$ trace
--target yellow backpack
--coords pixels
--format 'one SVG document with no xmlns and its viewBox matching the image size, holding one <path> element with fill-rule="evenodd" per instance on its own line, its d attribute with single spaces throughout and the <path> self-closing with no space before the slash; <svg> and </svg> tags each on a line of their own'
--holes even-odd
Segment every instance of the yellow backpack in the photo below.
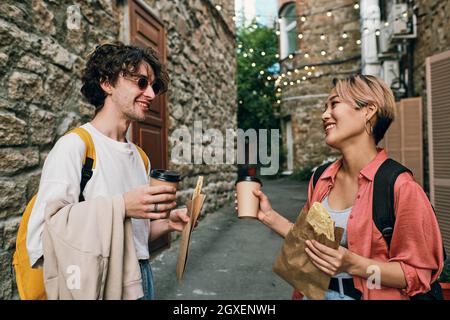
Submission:
<svg viewBox="0 0 450 320">
<path fill-rule="evenodd" d="M 23 300 L 46 300 L 46 296 L 43 278 L 43 269 L 34 269 L 31 267 L 26 246 L 26 239 L 28 222 L 36 199 L 36 193 L 27 205 L 22 217 L 19 227 L 16 240 L 16 249 L 13 258 L 13 262 L 16 278 L 16 282 L 20 298 Z M 86 145 L 85 158 L 83 162 L 82 175 L 80 186 L 80 192 L 79 201 L 84 201 L 83 192 L 84 188 L 92 175 L 96 160 L 95 149 L 92 139 L 88 131 L 83 128 L 79 127 L 66 133 L 77 133 Z M 144 162 L 146 172 L 148 172 L 149 160 L 146 154 L 140 147 L 136 145 L 138 151 Z"/>
</svg>

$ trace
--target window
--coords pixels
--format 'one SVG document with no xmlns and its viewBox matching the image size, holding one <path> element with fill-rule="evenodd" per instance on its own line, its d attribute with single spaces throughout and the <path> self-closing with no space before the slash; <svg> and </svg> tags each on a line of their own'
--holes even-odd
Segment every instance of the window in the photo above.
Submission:
<svg viewBox="0 0 450 320">
<path fill-rule="evenodd" d="M 296 10 L 295 3 L 290 3 L 285 6 L 282 10 L 280 14 L 281 21 L 280 24 L 280 58 L 282 59 L 286 58 L 290 54 L 296 52 L 297 46 L 296 18 Z"/>
</svg>

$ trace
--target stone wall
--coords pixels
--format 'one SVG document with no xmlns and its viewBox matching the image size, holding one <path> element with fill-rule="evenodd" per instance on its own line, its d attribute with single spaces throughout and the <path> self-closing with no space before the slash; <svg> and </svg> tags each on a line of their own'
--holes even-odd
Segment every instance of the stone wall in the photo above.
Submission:
<svg viewBox="0 0 450 320">
<path fill-rule="evenodd" d="M 424 189 L 429 192 L 428 140 L 427 117 L 427 98 L 426 75 L 426 58 L 446 51 L 450 50 L 450 1 L 426 0 L 420 0 L 415 2 L 418 6 L 417 33 L 417 38 L 415 43 L 414 58 L 414 87 L 415 95 L 423 98 L 424 135 Z"/>
<path fill-rule="evenodd" d="M 57 139 L 68 130 L 91 120 L 94 114 L 94 108 L 84 101 L 79 91 L 81 84 L 80 78 L 86 54 L 102 41 L 122 40 L 121 27 L 126 1 L 97 0 L 93 1 L 80 1 L 31 0 L 19 2 L 7 0 L 0 3 L 0 124 L 0 299 L 18 298 L 11 272 L 11 264 L 18 224 L 27 202 L 37 190 L 42 166 L 46 156 Z M 234 23 L 230 14 L 234 6 L 234 1 L 226 1 L 225 10 L 218 11 L 210 0 L 165 1 L 145 1 L 164 22 L 167 32 L 168 66 L 172 81 L 168 95 L 169 125 L 169 138 L 174 129 L 183 126 L 192 129 L 194 120 L 203 120 L 203 128 L 236 128 L 236 108 Z M 232 198 L 236 170 L 234 165 L 224 166 L 213 166 L 197 165 L 177 166 L 170 164 L 171 168 L 179 169 L 187 178 L 183 181 L 180 202 L 184 201 L 193 187 L 198 174 L 205 174 L 205 191 L 209 193 L 204 212 L 211 213 Z M 77 3 L 81 10 L 81 29 L 72 31 L 66 27 L 66 20 L 74 18 L 68 7 Z M 169 141 L 169 157 L 173 142 Z"/>
<path fill-rule="evenodd" d="M 234 10 L 234 1 L 222 1 L 220 11 L 215 8 L 216 2 L 196 0 L 174 2 L 170 1 L 150 1 L 145 1 L 152 7 L 156 15 L 160 17 L 167 29 L 167 52 L 169 73 L 173 75 L 172 85 L 169 93 L 169 156 L 174 142 L 170 137 L 174 129 L 181 128 L 187 128 L 193 137 L 194 121 L 202 121 L 203 131 L 214 128 L 220 130 L 225 137 L 226 129 L 237 128 L 237 115 L 235 78 L 236 74 L 235 41 L 234 37 L 235 27 L 232 18 Z M 236 179 L 236 167 L 232 165 L 176 165 L 171 162 L 170 167 L 181 172 L 186 177 L 181 184 L 180 189 L 185 189 L 179 195 L 182 202 L 192 191 L 199 174 L 205 175 L 205 182 L 204 191 L 208 193 L 208 199 L 204 206 L 206 212 L 212 212 L 216 207 L 224 204 L 231 200 L 234 183 Z M 203 151 L 211 142 L 205 141 Z"/>
<path fill-rule="evenodd" d="M 332 78 L 337 77 L 343 77 L 356 72 L 360 72 L 361 65 L 360 58 L 360 46 L 356 41 L 360 39 L 360 33 L 359 10 L 353 9 L 354 1 L 348 0 L 333 1 L 329 0 L 296 0 L 297 17 L 297 33 L 303 35 L 302 39 L 297 38 L 298 49 L 296 54 L 291 58 L 287 58 L 281 63 L 282 69 L 281 73 L 285 75 L 278 84 L 282 90 L 282 101 L 280 111 L 281 118 L 291 118 L 294 146 L 294 170 L 299 170 L 320 164 L 324 160 L 331 156 L 335 156 L 336 152 L 325 144 L 321 117 L 324 104 L 332 86 Z M 303 14 L 307 21 L 300 21 Z M 324 40 L 320 39 L 321 34 L 326 35 Z M 331 16 L 327 15 L 327 10 L 331 10 Z M 341 37 L 345 31 L 347 38 Z M 343 47 L 342 52 L 337 48 Z M 323 50 L 326 54 L 322 55 Z"/>
</svg>

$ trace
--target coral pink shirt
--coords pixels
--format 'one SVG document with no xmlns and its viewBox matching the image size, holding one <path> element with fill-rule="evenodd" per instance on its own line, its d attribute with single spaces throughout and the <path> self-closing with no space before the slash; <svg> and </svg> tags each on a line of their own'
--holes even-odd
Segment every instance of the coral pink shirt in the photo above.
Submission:
<svg viewBox="0 0 450 320">
<path fill-rule="evenodd" d="M 359 189 L 347 224 L 348 242 L 348 249 L 361 256 L 383 262 L 399 262 L 404 273 L 407 285 L 406 289 L 398 289 L 381 286 L 381 289 L 369 289 L 365 278 L 353 276 L 355 287 L 362 292 L 364 300 L 377 299 L 409 299 L 410 296 L 430 290 L 430 284 L 438 278 L 443 268 L 443 249 L 441 235 L 435 214 L 425 193 L 410 174 L 406 172 L 399 175 L 394 186 L 394 206 L 396 217 L 396 221 L 389 251 L 386 243 L 381 233 L 374 224 L 372 217 L 372 206 L 373 184 L 374 177 L 379 167 L 387 158 L 387 153 L 380 148 L 374 160 L 361 170 L 358 179 Z M 312 184 L 312 178 L 309 184 L 308 199 L 305 205 L 306 211 L 315 202 L 322 202 L 333 187 L 336 175 L 342 164 L 342 160 L 338 160 L 327 168 L 318 181 L 314 190 Z"/>
</svg>

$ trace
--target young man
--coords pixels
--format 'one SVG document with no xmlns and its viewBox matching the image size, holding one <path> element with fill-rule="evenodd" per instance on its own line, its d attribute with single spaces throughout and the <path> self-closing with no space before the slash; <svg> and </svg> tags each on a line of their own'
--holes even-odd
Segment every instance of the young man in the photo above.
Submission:
<svg viewBox="0 0 450 320">
<path fill-rule="evenodd" d="M 186 209 L 171 210 L 176 207 L 175 188 L 163 186 L 149 186 L 148 178 L 150 169 L 146 172 L 144 163 L 135 145 L 127 140 L 126 133 L 132 121 L 143 121 L 150 104 L 155 97 L 167 90 L 169 78 L 166 71 L 153 50 L 124 45 L 120 43 L 100 45 L 90 55 L 83 75 L 81 92 L 89 102 L 95 106 L 96 110 L 94 120 L 81 126 L 90 133 L 95 147 L 96 165 L 92 176 L 84 189 L 83 195 L 87 206 L 94 204 L 100 197 L 108 199 L 120 195 L 119 202 L 123 201 L 124 215 L 123 221 L 131 220 L 134 247 L 139 264 L 142 279 L 143 299 L 154 299 L 151 268 L 148 262 L 149 256 L 148 242 L 174 230 L 181 231 L 189 220 Z M 38 195 L 28 224 L 27 239 L 27 247 L 31 266 L 38 267 L 44 263 L 45 274 L 45 261 L 42 238 L 48 206 L 56 201 L 74 204 L 79 202 L 81 173 L 85 152 L 85 144 L 77 134 L 69 133 L 59 139 L 47 157 L 42 172 Z"/>
</svg>

